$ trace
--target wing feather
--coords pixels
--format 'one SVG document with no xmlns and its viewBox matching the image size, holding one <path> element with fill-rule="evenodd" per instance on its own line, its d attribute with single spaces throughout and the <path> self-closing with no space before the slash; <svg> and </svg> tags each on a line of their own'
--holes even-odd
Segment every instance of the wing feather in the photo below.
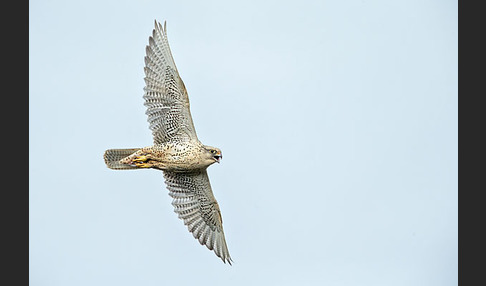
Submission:
<svg viewBox="0 0 486 286">
<path fill-rule="evenodd" d="M 163 171 L 166 184 L 170 195 L 173 199 L 172 205 L 179 218 L 183 220 L 188 229 L 198 241 L 209 249 L 214 251 L 216 255 L 229 264 L 232 262 L 226 243 L 223 230 L 221 213 L 217 202 L 212 191 L 207 173 L 205 169 L 189 172 L 179 172 Z"/>
<path fill-rule="evenodd" d="M 155 20 L 155 27 L 151 37 L 149 37 L 149 44 L 146 48 L 145 65 L 144 69 L 145 75 L 144 100 L 144 104 L 147 108 L 146 113 L 148 117 L 149 127 L 152 132 L 155 144 L 160 144 L 170 141 L 187 141 L 198 140 L 192 119 L 187 91 L 183 82 L 178 73 L 168 42 L 165 22 L 163 29 L 160 23 Z"/>
</svg>

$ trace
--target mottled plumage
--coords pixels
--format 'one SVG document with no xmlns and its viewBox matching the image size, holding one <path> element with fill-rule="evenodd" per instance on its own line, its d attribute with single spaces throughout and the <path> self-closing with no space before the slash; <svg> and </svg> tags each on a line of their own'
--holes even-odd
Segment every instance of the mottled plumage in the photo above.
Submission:
<svg viewBox="0 0 486 286">
<path fill-rule="evenodd" d="M 154 145 L 142 148 L 120 149 L 110 149 L 105 151 L 104 158 L 106 164 L 110 169 L 121 170 L 148 168 L 159 169 L 163 171 L 165 182 L 173 201 L 174 210 L 183 221 L 193 235 L 201 244 L 206 246 L 225 262 L 231 263 L 232 261 L 228 251 L 224 235 L 220 210 L 212 191 L 206 170 L 208 166 L 222 159 L 222 152 L 217 148 L 205 145 L 198 140 L 190 112 L 189 99 L 183 82 L 180 77 L 170 50 L 167 38 L 165 22 L 163 27 L 155 20 L 155 28 L 146 48 L 145 65 L 145 70 L 144 104 L 147 108 L 146 112 L 154 140 Z"/>
</svg>

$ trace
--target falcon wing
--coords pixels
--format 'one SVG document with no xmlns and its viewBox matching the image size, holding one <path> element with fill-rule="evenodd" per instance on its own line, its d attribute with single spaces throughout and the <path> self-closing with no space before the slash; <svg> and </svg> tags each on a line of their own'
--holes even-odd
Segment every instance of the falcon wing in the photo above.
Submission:
<svg viewBox="0 0 486 286">
<path fill-rule="evenodd" d="M 173 199 L 172 205 L 179 218 L 183 220 L 189 231 L 193 234 L 194 238 L 198 239 L 201 245 L 205 245 L 226 263 L 227 262 L 231 265 L 232 261 L 228 251 L 224 235 L 220 210 L 212 191 L 207 173 L 205 169 L 201 169 L 191 172 L 185 173 L 177 172 L 163 171 L 166 185 L 169 190 L 169 194 Z"/>
<path fill-rule="evenodd" d="M 181 141 L 198 140 L 190 112 L 189 100 L 186 89 L 182 80 L 179 75 L 172 56 L 168 42 L 165 22 L 163 29 L 160 23 L 155 22 L 155 27 L 152 35 L 149 39 L 149 44 L 146 48 L 145 65 L 144 72 L 145 70 L 144 104 L 147 108 L 146 112 L 150 126 L 154 139 L 154 144 L 159 144 L 169 141 Z"/>
</svg>

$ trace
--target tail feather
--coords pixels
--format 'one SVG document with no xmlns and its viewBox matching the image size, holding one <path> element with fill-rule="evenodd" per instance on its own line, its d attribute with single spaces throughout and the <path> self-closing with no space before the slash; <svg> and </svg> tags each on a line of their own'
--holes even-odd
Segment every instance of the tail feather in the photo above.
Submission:
<svg viewBox="0 0 486 286">
<path fill-rule="evenodd" d="M 132 154 L 141 149 L 142 148 L 131 148 L 127 149 L 110 149 L 106 150 L 103 157 L 104 157 L 105 164 L 106 164 L 108 168 L 116 170 L 118 170 L 138 169 L 137 167 L 125 164 L 120 163 L 120 160 Z"/>
</svg>

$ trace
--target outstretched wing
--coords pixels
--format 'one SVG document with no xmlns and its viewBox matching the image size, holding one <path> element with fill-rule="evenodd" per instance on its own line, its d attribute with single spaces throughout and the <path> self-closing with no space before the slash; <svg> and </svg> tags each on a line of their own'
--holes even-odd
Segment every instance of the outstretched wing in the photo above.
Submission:
<svg viewBox="0 0 486 286">
<path fill-rule="evenodd" d="M 145 65 L 144 72 L 145 70 L 144 104 L 147 108 L 148 121 L 153 135 L 155 144 L 160 144 L 169 141 L 179 141 L 198 140 L 190 112 L 189 100 L 186 89 L 182 80 L 180 77 L 173 59 L 168 42 L 165 22 L 163 27 L 155 20 L 155 27 L 152 35 L 149 39 L 149 44 L 146 48 Z"/>
<path fill-rule="evenodd" d="M 174 206 L 174 210 L 183 221 L 195 238 L 203 245 L 205 245 L 226 263 L 227 262 L 231 265 L 232 261 L 228 251 L 223 230 L 221 213 L 217 202 L 212 192 L 206 169 L 202 169 L 187 173 L 163 171 L 166 184 L 169 190 L 169 194 L 173 199 L 172 205 Z"/>
</svg>

